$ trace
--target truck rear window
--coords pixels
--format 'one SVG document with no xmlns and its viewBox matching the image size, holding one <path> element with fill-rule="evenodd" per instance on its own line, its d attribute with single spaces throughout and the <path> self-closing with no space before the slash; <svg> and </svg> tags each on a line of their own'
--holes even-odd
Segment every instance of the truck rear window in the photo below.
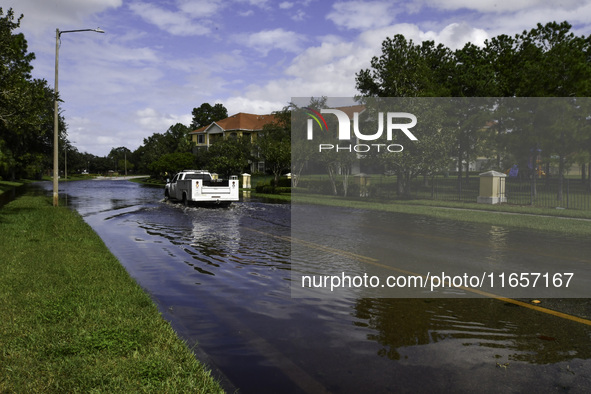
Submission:
<svg viewBox="0 0 591 394">
<path fill-rule="evenodd" d="M 207 181 L 211 181 L 211 176 L 207 174 L 187 174 L 184 176 L 184 180 L 188 180 L 197 179 Z"/>
</svg>

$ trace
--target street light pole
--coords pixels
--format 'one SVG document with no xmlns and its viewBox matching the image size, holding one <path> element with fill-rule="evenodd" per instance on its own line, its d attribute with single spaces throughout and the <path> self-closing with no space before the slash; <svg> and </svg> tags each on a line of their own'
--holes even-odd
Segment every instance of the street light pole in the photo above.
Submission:
<svg viewBox="0 0 591 394">
<path fill-rule="evenodd" d="M 55 68 L 54 98 L 54 135 L 53 170 L 53 206 L 58 206 L 58 133 L 58 85 L 59 43 L 60 32 L 59 29 L 56 29 L 56 45 Z"/>
<path fill-rule="evenodd" d="M 58 120 L 59 118 L 58 109 L 58 76 L 59 54 L 59 43 L 61 34 L 66 33 L 76 32 L 93 31 L 99 33 L 104 33 L 104 31 L 99 28 L 95 29 L 85 29 L 61 31 L 56 28 L 56 44 L 55 67 L 54 101 L 54 140 L 53 163 L 53 206 L 58 206 L 58 174 L 59 176 L 58 159 L 59 124 Z"/>
</svg>

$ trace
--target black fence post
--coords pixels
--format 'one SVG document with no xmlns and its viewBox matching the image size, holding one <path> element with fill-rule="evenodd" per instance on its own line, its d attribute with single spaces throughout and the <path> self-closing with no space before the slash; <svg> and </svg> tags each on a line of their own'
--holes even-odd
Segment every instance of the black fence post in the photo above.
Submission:
<svg viewBox="0 0 591 394">
<path fill-rule="evenodd" d="M 566 194 L 566 207 L 568 210 L 569 206 L 569 185 L 570 183 L 568 177 L 566 180 L 567 185 Z"/>
</svg>

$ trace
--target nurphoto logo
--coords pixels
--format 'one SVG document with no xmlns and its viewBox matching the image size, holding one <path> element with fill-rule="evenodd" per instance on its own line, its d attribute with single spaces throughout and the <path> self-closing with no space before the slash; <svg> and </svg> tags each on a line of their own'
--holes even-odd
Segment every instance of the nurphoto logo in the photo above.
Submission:
<svg viewBox="0 0 591 394">
<path fill-rule="evenodd" d="M 385 131 L 386 131 L 386 141 L 392 141 L 394 133 L 394 131 L 400 130 L 412 141 L 418 141 L 416 137 L 409 129 L 413 127 L 417 124 L 417 119 L 415 115 L 405 112 L 387 112 L 385 116 L 383 112 L 378 112 L 378 130 L 372 134 L 364 134 L 360 131 L 359 122 L 359 112 L 353 112 L 353 122 L 347 113 L 338 109 L 320 109 L 320 113 L 306 106 L 305 109 L 311 118 L 307 120 L 307 140 L 313 140 L 314 134 L 314 122 L 318 125 L 321 131 L 328 132 L 328 127 L 325 119 L 321 114 L 332 114 L 337 117 L 338 125 L 337 140 L 346 141 L 352 141 L 351 126 L 352 122 L 354 136 L 359 140 L 364 141 L 375 141 L 383 137 L 384 131 L 384 123 L 386 123 Z M 360 144 L 341 146 L 333 144 L 323 143 L 319 145 L 319 152 L 330 150 L 364 153 L 369 152 L 370 150 L 394 152 L 402 152 L 403 146 L 399 144 L 386 144 L 382 143 Z M 409 122 L 399 122 L 404 119 L 411 121 Z"/>
</svg>

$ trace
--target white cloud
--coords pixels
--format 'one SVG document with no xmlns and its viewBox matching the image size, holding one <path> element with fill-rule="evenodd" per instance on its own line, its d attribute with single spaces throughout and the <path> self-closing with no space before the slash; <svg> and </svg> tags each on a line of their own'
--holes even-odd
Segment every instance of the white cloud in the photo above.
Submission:
<svg viewBox="0 0 591 394">
<path fill-rule="evenodd" d="M 489 37 L 487 32 L 481 29 L 474 28 L 465 23 L 454 23 L 445 27 L 436 37 L 435 41 L 439 43 L 443 43 L 451 49 L 455 49 L 463 47 L 468 41 L 478 46 L 484 46 L 484 43 Z"/>
<path fill-rule="evenodd" d="M 423 31 L 417 25 L 411 24 L 399 24 L 393 25 L 379 29 L 371 30 L 361 33 L 359 39 L 366 47 L 371 48 L 374 52 L 378 52 L 381 47 L 382 42 L 388 37 L 392 37 L 397 34 L 401 34 L 408 40 L 412 40 L 416 44 L 428 40 L 432 40 L 437 44 L 441 43 L 447 46 L 453 50 L 464 46 L 467 42 L 471 42 L 477 45 L 483 45 L 485 39 L 489 38 L 486 31 L 472 27 L 465 23 L 453 23 L 446 26 L 439 32 L 431 31 Z"/>
<path fill-rule="evenodd" d="M 303 10 L 297 10 L 291 17 L 291 19 L 297 22 L 300 22 L 306 19 L 307 15 Z"/>
<path fill-rule="evenodd" d="M 25 28 L 27 32 L 37 36 L 45 33 L 49 30 L 55 31 L 55 29 L 82 23 L 89 16 L 102 12 L 111 8 L 119 8 L 122 4 L 122 0 L 87 0 L 83 1 L 75 0 L 54 0 L 50 1 L 28 0 L 4 0 L 2 6 L 5 11 L 10 8 L 14 9 L 16 15 L 24 14 L 24 19 L 22 20 L 21 27 Z"/>
<path fill-rule="evenodd" d="M 266 30 L 248 35 L 235 36 L 236 41 L 240 43 L 256 50 L 265 56 L 273 49 L 278 49 L 287 52 L 296 53 L 300 51 L 304 41 L 305 41 L 305 36 L 295 32 L 283 30 L 281 27 L 273 30 Z"/>
<path fill-rule="evenodd" d="M 558 2 L 550 0 L 521 0 L 509 1 L 487 0 L 478 1 L 462 0 L 437 1 L 432 0 L 417 0 L 405 5 L 406 10 L 413 13 L 439 16 L 438 9 L 451 13 L 448 17 L 429 21 L 423 19 L 422 26 L 429 26 L 433 29 L 438 29 L 450 24 L 462 22 L 478 27 L 486 31 L 490 37 L 502 34 L 513 35 L 536 27 L 537 23 L 545 24 L 552 21 L 562 22 L 567 21 L 576 27 L 572 30 L 578 35 L 588 35 L 591 24 L 591 2 L 587 0 L 566 0 Z M 455 11 L 469 11 L 460 17 L 455 15 Z"/>
<path fill-rule="evenodd" d="M 420 0 L 417 2 L 437 9 L 446 10 L 458 10 L 465 9 L 472 10 L 484 13 L 513 13 L 519 11 L 540 8 L 561 8 L 570 9 L 574 8 L 586 2 L 579 0 L 565 0 L 558 2 L 551 0 L 513 0 L 509 1 L 489 0 L 448 0 L 444 1 L 434 0 Z"/>
<path fill-rule="evenodd" d="M 362 69 L 369 68 L 372 56 L 381 56 L 381 45 L 386 37 L 391 37 L 397 34 L 403 34 L 407 39 L 411 39 L 417 44 L 425 40 L 432 40 L 438 43 L 442 43 L 452 48 L 462 47 L 468 40 L 480 45 L 488 37 L 486 32 L 463 23 L 457 23 L 446 26 L 440 31 L 422 31 L 418 26 L 410 24 L 399 24 L 363 32 L 351 41 L 345 41 L 337 36 L 331 35 L 323 37 L 320 45 L 309 47 L 293 59 L 291 63 L 285 70 L 282 78 L 269 81 L 263 85 L 252 84 L 246 89 L 247 97 L 255 101 L 268 100 L 274 98 L 282 100 L 284 106 L 293 97 L 327 96 L 332 97 L 351 97 L 359 93 L 355 88 L 355 74 Z"/>
<path fill-rule="evenodd" d="M 591 25 L 591 2 L 587 1 L 567 1 L 554 4 L 543 4 L 526 9 L 521 10 L 504 16 L 495 18 L 488 14 L 481 15 L 471 23 L 485 29 L 492 36 L 503 34 L 511 35 L 520 33 L 524 30 L 529 30 L 536 27 L 537 23 L 545 24 L 554 21 L 558 22 L 567 21 L 575 26 L 573 30 L 574 34 L 588 36 Z M 577 31 L 577 24 L 580 31 Z"/>
<path fill-rule="evenodd" d="M 326 42 L 316 47 L 311 47 L 295 58 L 290 66 L 285 70 L 287 75 L 303 78 L 309 78 L 315 80 L 326 80 L 328 76 L 333 77 L 332 73 L 337 72 L 335 63 L 341 60 L 352 56 L 358 59 L 360 64 L 364 62 L 365 55 L 368 55 L 367 51 L 360 47 L 354 43 L 344 42 Z"/>
<path fill-rule="evenodd" d="M 141 126 L 146 131 L 146 135 L 150 135 L 154 133 L 163 133 L 171 126 L 180 123 L 188 125 L 191 121 L 191 114 L 179 115 L 181 116 L 167 113 L 163 113 L 153 108 L 148 107 L 135 112 L 135 122 Z"/>
<path fill-rule="evenodd" d="M 222 0 L 179 0 L 179 9 L 184 12 L 195 18 L 206 18 L 211 17 L 217 14 L 223 7 Z"/>
<path fill-rule="evenodd" d="M 238 96 L 232 97 L 222 102 L 228 110 L 229 115 L 235 114 L 241 112 L 264 115 L 281 110 L 288 102 L 266 100 L 264 99 L 253 99 L 249 94 L 248 97 L 242 96 Z"/>
<path fill-rule="evenodd" d="M 267 9 L 269 7 L 268 4 L 268 0 L 239 0 L 239 1 L 248 3 L 249 4 L 263 9 Z"/>
<path fill-rule="evenodd" d="M 280 0 L 276 2 L 264 0 L 129 0 L 122 6 L 123 0 L 3 0 L 2 9 L 14 8 L 17 14 L 25 13 L 21 29 L 25 34 L 31 51 L 36 53 L 33 75 L 53 83 L 55 51 L 55 28 L 68 29 L 102 27 L 108 34 L 69 34 L 63 36 L 60 51 L 60 92 L 71 139 L 78 146 L 95 154 L 107 154 L 112 147 L 123 146 L 135 149 L 143 139 L 156 132 L 163 133 L 174 123 L 190 124 L 190 110 L 204 102 L 222 102 L 230 112 L 270 113 L 286 105 L 291 97 L 330 96 L 350 97 L 358 93 L 355 88 L 355 73 L 370 66 L 371 57 L 381 55 L 381 45 L 385 38 L 400 34 L 418 44 L 424 40 L 433 40 L 455 49 L 470 41 L 480 45 L 488 38 L 502 33 L 511 35 L 535 27 L 536 23 L 567 20 L 576 27 L 572 30 L 578 35 L 589 35 L 591 23 L 591 0 L 516 0 L 509 2 L 494 0 L 450 0 L 445 2 L 426 0 L 403 2 L 399 0 L 337 1 Z M 407 23 L 396 23 L 403 14 Z M 304 19 L 315 23 L 293 23 Z"/>
<path fill-rule="evenodd" d="M 113 147 L 117 146 L 117 141 L 114 137 L 110 136 L 98 136 L 96 137 L 98 146 L 109 146 Z"/>
<path fill-rule="evenodd" d="M 174 35 L 183 36 L 206 35 L 210 33 L 210 29 L 202 23 L 195 22 L 191 19 L 190 15 L 182 11 L 173 12 L 147 3 L 140 3 L 136 2 L 129 5 L 130 9 L 147 22 L 153 24 L 162 30 Z"/>
<path fill-rule="evenodd" d="M 333 4 L 333 8 L 326 18 L 332 21 L 338 26 L 350 29 L 355 29 L 362 30 L 386 26 L 393 22 L 396 12 L 393 2 L 375 1 L 368 2 L 352 1 L 347 2 L 338 2 Z"/>
<path fill-rule="evenodd" d="M 293 2 L 285 1 L 279 4 L 279 6 L 280 9 L 289 9 L 293 7 L 294 5 L 294 3 Z"/>
</svg>

